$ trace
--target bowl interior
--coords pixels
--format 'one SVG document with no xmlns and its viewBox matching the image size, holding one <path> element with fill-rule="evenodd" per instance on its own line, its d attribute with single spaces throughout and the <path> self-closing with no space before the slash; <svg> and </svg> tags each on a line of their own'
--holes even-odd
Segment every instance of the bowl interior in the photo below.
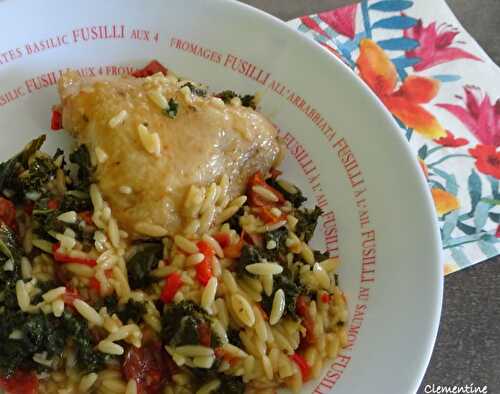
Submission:
<svg viewBox="0 0 500 394">
<path fill-rule="evenodd" d="M 319 204 L 325 213 L 315 240 L 317 246 L 341 257 L 340 282 L 346 293 L 350 307 L 349 345 L 337 360 L 325 366 L 323 376 L 307 385 L 305 391 L 320 393 L 399 393 L 416 391 L 428 362 L 437 330 L 441 305 L 442 283 L 439 235 L 434 220 L 433 209 L 423 178 L 409 149 L 390 116 L 364 84 L 339 61 L 325 51 L 272 17 L 236 2 L 192 0 L 180 2 L 149 1 L 147 5 L 137 0 L 88 1 L 69 4 L 61 0 L 42 2 L 0 2 L 0 22 L 10 34 L 0 37 L 0 125 L 3 135 L 0 145 L 0 159 L 6 159 L 32 137 L 48 130 L 51 105 L 57 102 L 55 82 L 60 72 L 67 68 L 76 68 L 86 75 L 125 73 L 155 57 L 178 74 L 209 84 L 211 90 L 229 89 L 244 93 L 260 92 L 262 110 L 279 128 L 287 147 L 285 174 L 307 192 L 309 205 Z M 69 139 L 62 133 L 49 133 L 49 148 L 69 144 Z"/>
</svg>

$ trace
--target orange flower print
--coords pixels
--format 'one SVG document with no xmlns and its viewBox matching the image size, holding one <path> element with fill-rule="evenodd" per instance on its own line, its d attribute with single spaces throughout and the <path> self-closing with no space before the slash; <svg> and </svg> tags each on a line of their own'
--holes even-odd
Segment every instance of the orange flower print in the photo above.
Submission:
<svg viewBox="0 0 500 394">
<path fill-rule="evenodd" d="M 431 192 L 438 215 L 441 216 L 446 214 L 459 208 L 459 203 L 457 198 L 452 194 L 446 191 L 439 188 L 432 188 Z"/>
<path fill-rule="evenodd" d="M 360 44 L 360 55 L 357 64 L 361 77 L 377 95 L 392 114 L 408 127 L 413 129 L 425 137 L 435 139 L 447 136 L 446 132 L 434 116 L 421 105 L 427 103 L 435 97 L 439 88 L 439 82 L 429 78 L 417 76 L 408 76 L 397 90 L 398 76 L 394 65 L 385 53 L 373 40 L 363 39 Z"/>
</svg>

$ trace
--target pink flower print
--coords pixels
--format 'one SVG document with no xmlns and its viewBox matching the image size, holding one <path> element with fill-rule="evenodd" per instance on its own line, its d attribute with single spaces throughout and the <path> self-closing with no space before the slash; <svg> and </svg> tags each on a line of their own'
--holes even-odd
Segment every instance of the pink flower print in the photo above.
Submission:
<svg viewBox="0 0 500 394">
<path fill-rule="evenodd" d="M 459 59 L 469 59 L 481 61 L 481 59 L 460 48 L 451 46 L 455 38 L 460 32 L 449 25 L 442 25 L 437 28 L 435 22 L 430 23 L 427 27 L 424 27 L 421 18 L 415 26 L 404 31 L 404 36 L 419 41 L 420 46 L 412 50 L 406 52 L 407 57 L 419 57 L 421 61 L 413 66 L 415 71 L 420 71 L 434 66 L 440 64 Z"/>
<path fill-rule="evenodd" d="M 353 4 L 331 11 L 324 12 L 318 14 L 319 18 L 324 22 L 329 25 L 332 29 L 340 34 L 353 39 L 355 36 L 355 20 L 356 18 L 357 4 Z"/>
<path fill-rule="evenodd" d="M 500 98 L 493 104 L 488 94 L 483 94 L 479 88 L 469 86 L 464 87 L 465 95 L 465 106 L 450 104 L 437 104 L 438 107 L 445 109 L 451 113 L 465 125 L 472 134 L 483 144 L 497 147 L 500 146 Z"/>
</svg>

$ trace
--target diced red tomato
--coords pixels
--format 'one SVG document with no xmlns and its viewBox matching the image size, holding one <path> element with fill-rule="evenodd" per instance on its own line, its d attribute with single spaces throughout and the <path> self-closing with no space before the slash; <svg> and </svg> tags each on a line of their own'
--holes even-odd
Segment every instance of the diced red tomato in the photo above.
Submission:
<svg viewBox="0 0 500 394">
<path fill-rule="evenodd" d="M 32 216 L 33 211 L 34 207 L 34 202 L 30 201 L 28 201 L 24 204 L 23 209 L 24 211 L 27 215 Z"/>
<path fill-rule="evenodd" d="M 303 382 L 305 382 L 309 380 L 311 373 L 311 368 L 306 361 L 300 354 L 296 353 L 294 353 L 294 354 L 290 356 L 290 359 L 296 363 L 300 370 L 302 377 Z"/>
<path fill-rule="evenodd" d="M 58 200 L 54 199 L 50 199 L 47 204 L 47 207 L 50 209 L 54 210 L 59 208 L 60 204 L 60 202 Z"/>
<path fill-rule="evenodd" d="M 35 372 L 27 372 L 18 370 L 11 377 L 5 378 L 0 377 L 0 389 L 5 390 L 7 394 L 37 394 L 39 385 L 38 379 Z"/>
<path fill-rule="evenodd" d="M 247 193 L 249 198 L 249 202 L 251 206 L 255 207 L 274 206 L 278 206 L 284 203 L 285 199 L 283 195 L 277 190 L 272 187 L 265 182 L 260 171 L 258 171 L 249 179 Z M 254 186 L 260 186 L 266 189 L 271 192 L 277 197 L 278 201 L 276 202 L 272 202 L 266 199 L 259 194 L 252 190 Z"/>
<path fill-rule="evenodd" d="M 197 244 L 199 250 L 205 257 L 203 261 L 195 266 L 197 280 L 205 287 L 212 276 L 212 260 L 214 256 L 214 251 L 209 244 L 204 241 L 199 241 Z"/>
<path fill-rule="evenodd" d="M 221 247 L 224 248 L 230 245 L 231 241 L 231 239 L 230 234 L 226 232 L 221 232 L 223 233 L 218 233 L 214 235 L 214 237 L 218 242 Z"/>
<path fill-rule="evenodd" d="M 320 297 L 321 302 L 327 304 L 330 302 L 330 295 L 328 293 L 324 292 L 323 292 Z"/>
<path fill-rule="evenodd" d="M 13 203 L 9 200 L 5 198 L 1 197 L 0 198 L 0 221 L 4 222 L 6 225 L 12 228 L 16 228 L 16 209 Z"/>
<path fill-rule="evenodd" d="M 85 265 L 92 267 L 96 266 L 97 262 L 95 259 L 75 257 L 59 252 L 60 244 L 55 242 L 52 247 L 53 254 L 54 260 L 60 263 L 73 263 Z"/>
<path fill-rule="evenodd" d="M 92 217 L 92 213 L 89 211 L 85 211 L 78 213 L 78 216 L 88 225 L 93 225 Z"/>
<path fill-rule="evenodd" d="M 54 131 L 60 130 L 63 128 L 62 121 L 62 113 L 57 109 L 53 109 L 51 117 L 51 129 Z"/>
<path fill-rule="evenodd" d="M 211 343 L 211 338 L 212 336 L 211 329 L 208 324 L 204 323 L 202 323 L 198 325 L 198 333 L 200 345 L 207 347 L 210 347 Z"/>
<path fill-rule="evenodd" d="M 241 255 L 241 251 L 244 245 L 244 238 L 245 234 L 242 230 L 239 241 L 235 244 L 230 245 L 226 246 L 223 250 L 225 258 L 231 258 L 235 259 L 240 257 Z"/>
<path fill-rule="evenodd" d="M 153 75 L 159 72 L 165 75 L 167 75 L 168 71 L 168 69 L 161 64 L 161 63 L 156 60 L 154 60 L 149 63 L 142 69 L 140 69 L 130 74 L 134 77 L 138 78 L 142 78 Z"/>
<path fill-rule="evenodd" d="M 140 348 L 131 346 L 125 355 L 122 370 L 124 376 L 127 380 L 134 379 L 137 383 L 139 394 L 159 394 L 164 386 L 171 378 L 173 374 L 177 372 L 178 368 L 163 347 L 159 341 L 155 341 L 149 344 L 145 344 Z"/>
<path fill-rule="evenodd" d="M 298 315 L 302 317 L 302 323 L 306 330 L 306 334 L 304 338 L 305 343 L 309 345 L 314 344 L 316 340 L 314 333 L 315 327 L 315 323 L 313 318 L 310 314 L 307 299 L 305 296 L 298 296 L 296 306 L 296 311 Z"/>
<path fill-rule="evenodd" d="M 160 298 L 164 303 L 171 303 L 174 298 L 178 290 L 182 287 L 183 284 L 180 273 L 174 272 L 166 277 L 164 286 L 161 293 Z"/>
</svg>

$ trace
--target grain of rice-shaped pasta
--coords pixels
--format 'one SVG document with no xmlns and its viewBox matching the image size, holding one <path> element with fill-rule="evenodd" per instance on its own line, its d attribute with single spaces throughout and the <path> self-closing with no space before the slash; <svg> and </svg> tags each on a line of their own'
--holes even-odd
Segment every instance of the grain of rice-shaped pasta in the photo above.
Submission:
<svg viewBox="0 0 500 394">
<path fill-rule="evenodd" d="M 131 77 L 87 80 L 69 72 L 61 80 L 62 105 L 53 110 L 52 128 L 67 127 L 81 145 L 67 155 L 60 150 L 51 156 L 41 150 L 45 135 L 31 142 L 22 151 L 0 165 L 0 373 L 0 391 L 14 394 L 20 385 L 30 393 L 227 394 L 274 393 L 282 387 L 298 392 L 305 382 L 319 377 L 323 367 L 347 345 L 347 303 L 336 272 L 340 261 L 309 245 L 323 212 L 317 207 L 307 205 L 305 196 L 276 169 L 281 151 L 274 127 L 255 110 L 256 97 L 225 91 L 212 96 L 200 85 L 176 77 L 155 61 Z"/>
</svg>

